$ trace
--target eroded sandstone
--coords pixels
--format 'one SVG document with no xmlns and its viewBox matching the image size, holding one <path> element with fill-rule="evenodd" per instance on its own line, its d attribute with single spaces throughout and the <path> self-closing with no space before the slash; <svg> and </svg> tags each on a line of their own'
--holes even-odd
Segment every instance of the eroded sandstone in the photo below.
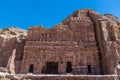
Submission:
<svg viewBox="0 0 120 80">
<path fill-rule="evenodd" d="M 22 30 L 18 30 L 14 33 L 14 28 L 3 29 L 0 33 L 0 43 L 1 41 L 0 48 L 0 65 L 1 67 L 5 67 L 7 68 L 9 73 L 20 74 L 25 74 L 29 73 L 36 74 L 62 74 L 67 75 L 65 74 L 79 75 L 116 75 L 116 76 L 120 75 L 120 20 L 116 17 L 109 14 L 102 15 L 90 9 L 83 9 L 75 12 L 64 20 L 63 19 L 62 23 L 57 25 L 50 29 L 47 29 L 42 26 L 36 26 L 29 28 L 28 32 Z M 100 80 L 101 78 L 96 77 L 98 78 L 88 79 L 91 80 Z M 103 76 L 103 80 L 108 80 L 109 76 L 106 78 Z M 120 79 L 117 77 L 112 77 L 111 80 L 114 80 L 115 78 Z M 51 80 L 54 78 L 50 78 Z M 81 78 L 77 78 L 75 79 L 79 79 Z M 45 79 L 41 79 L 39 80 L 43 80 Z M 57 80 L 59 80 L 58 77 Z M 28 35 L 25 34 L 27 33 Z"/>
</svg>

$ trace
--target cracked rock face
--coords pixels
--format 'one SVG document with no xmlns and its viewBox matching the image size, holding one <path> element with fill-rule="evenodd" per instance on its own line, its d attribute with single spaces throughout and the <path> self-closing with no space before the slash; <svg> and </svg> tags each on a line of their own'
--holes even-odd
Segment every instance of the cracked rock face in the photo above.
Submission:
<svg viewBox="0 0 120 80">
<path fill-rule="evenodd" d="M 33 27 L 29 28 L 28 33 L 27 31 L 15 28 L 10 28 L 4 29 L 0 31 L 0 65 L 1 67 L 5 67 L 7 68 L 9 73 L 28 73 L 28 67 L 31 63 L 36 66 L 37 66 L 33 72 L 40 73 L 45 70 L 41 70 L 46 68 L 44 63 L 38 66 L 37 65 L 35 60 L 40 63 L 40 61 L 46 61 L 44 60 L 50 61 L 54 60 L 62 62 L 62 66 L 58 70 L 65 74 L 65 69 L 63 70 L 66 64 L 65 65 L 66 62 L 62 60 L 67 60 L 67 59 L 70 61 L 75 65 L 71 67 L 73 67 L 77 70 L 73 72 L 79 71 L 83 71 L 81 72 L 76 72 L 82 74 L 84 74 L 86 70 L 87 71 L 86 67 L 89 63 L 92 67 L 93 72 L 100 75 L 101 74 L 113 74 L 117 75 L 120 74 L 120 69 L 116 66 L 120 66 L 120 20 L 116 17 L 112 15 L 108 14 L 102 15 L 90 9 L 85 9 L 79 10 L 74 12 L 73 14 L 69 16 L 59 24 L 50 29 L 45 29 L 44 27 L 40 26 Z M 45 48 L 48 55 L 42 55 L 44 51 L 43 48 Z M 68 59 L 71 57 L 75 57 L 73 61 Z M 74 55 L 74 51 L 77 51 L 75 52 L 77 56 Z M 23 49 L 24 47 L 24 51 L 23 53 Z M 67 52 L 66 54 L 63 52 Z M 33 47 L 35 46 L 36 48 Z M 24 56 L 22 55 L 25 54 Z"/>
<path fill-rule="evenodd" d="M 13 66 L 16 66 L 13 68 L 17 70 L 15 71 L 19 70 L 20 66 L 21 65 L 17 65 L 20 64 L 21 61 L 20 61 L 23 55 L 22 56 L 23 52 L 23 49 L 25 42 L 27 34 L 27 31 L 21 29 L 15 28 L 6 28 L 0 31 L 0 66 L 3 67 L 10 68 L 7 70 L 14 71 L 14 70 L 9 70 L 11 69 L 12 69 Z M 14 52 L 15 54 L 15 60 L 17 60 L 13 63 L 12 59 L 13 55 Z"/>
<path fill-rule="evenodd" d="M 108 14 L 104 15 L 99 14 L 95 11 L 86 8 L 86 9 L 79 10 L 74 12 L 73 14 L 69 16 L 59 24 L 50 29 L 45 29 L 44 27 L 40 26 L 33 27 L 29 28 L 28 32 L 28 36 L 25 47 L 24 48 L 24 53 L 25 55 L 23 59 L 21 70 L 22 73 L 26 73 L 30 72 L 28 71 L 30 64 L 34 65 L 36 69 L 32 72 L 41 74 L 42 72 L 46 72 L 46 66 L 45 62 L 54 61 L 52 62 L 57 61 L 58 63 L 62 62 L 62 64 L 59 64 L 59 73 L 63 74 L 67 72 L 65 71 L 67 60 L 72 62 L 73 73 L 78 74 L 83 74 L 87 73 L 87 66 L 91 64 L 92 74 L 119 74 L 119 69 L 115 66 L 119 65 L 120 60 L 119 53 L 119 47 L 117 49 L 116 46 L 119 46 L 120 37 L 120 31 L 119 27 L 120 20 L 118 19 L 114 16 Z M 43 63 L 37 67 L 35 61 L 36 59 L 38 63 Z M 45 48 L 45 53 L 44 51 Z M 63 56 L 65 57 L 60 57 Z"/>
</svg>

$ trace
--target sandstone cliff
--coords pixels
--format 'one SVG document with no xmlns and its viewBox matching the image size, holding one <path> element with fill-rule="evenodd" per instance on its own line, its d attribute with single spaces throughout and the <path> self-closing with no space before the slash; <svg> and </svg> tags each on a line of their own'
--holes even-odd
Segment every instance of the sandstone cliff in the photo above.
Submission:
<svg viewBox="0 0 120 80">
<path fill-rule="evenodd" d="M 33 27 L 29 28 L 28 32 L 28 36 L 26 31 L 14 28 L 10 28 L 4 29 L 0 31 L 0 66 L 3 67 L 7 68 L 11 73 L 19 73 L 20 71 L 20 69 L 23 69 L 23 71 L 28 70 L 26 66 L 26 65 L 30 63 L 25 59 L 30 57 L 30 53 L 24 55 L 28 55 L 23 58 L 23 47 L 25 50 L 27 52 L 31 52 L 32 57 L 33 56 L 37 56 L 36 55 L 32 53 L 29 47 L 30 46 L 39 46 L 39 42 L 44 42 L 44 43 L 40 45 L 44 45 L 48 43 L 50 43 L 50 45 L 55 42 L 70 41 L 76 42 L 77 45 L 74 47 L 83 45 L 80 48 L 84 49 L 92 47 L 97 46 L 98 50 L 98 54 L 97 55 L 99 59 L 100 74 L 112 74 L 116 75 L 120 74 L 120 29 L 120 20 L 116 17 L 110 14 L 108 14 L 102 15 L 93 10 L 89 9 L 83 9 L 81 10 L 75 11 L 72 15 L 68 16 L 65 20 L 62 21 L 62 23 L 57 25 L 50 29 L 45 29 L 45 28 L 40 26 L 36 27 Z M 77 62 L 78 60 L 83 61 L 79 64 L 85 64 L 85 61 L 78 58 Z M 70 32 L 72 31 L 76 33 L 76 35 L 75 36 Z M 96 44 L 94 45 L 89 43 L 91 42 L 96 42 Z M 21 68 L 21 62 L 23 62 L 23 67 Z M 56 35 L 57 31 L 60 34 Z M 24 48 L 26 46 L 28 47 L 28 49 Z M 81 59 L 85 57 L 81 56 Z M 91 32 L 91 34 L 87 34 L 90 32 Z M 32 43 L 37 43 L 35 44 L 30 44 Z M 85 54 L 83 51 L 83 55 Z M 24 63 L 24 60 L 25 61 L 27 62 Z M 40 67 L 36 68 L 39 69 Z M 66 45 L 68 44 L 66 43 L 65 43 Z M 89 54 L 88 54 L 88 55 L 92 56 Z M 67 43 L 70 44 L 72 43 Z M 59 52 L 61 51 L 60 49 Z M 92 57 L 95 58 L 97 57 Z M 92 27 L 92 31 L 91 29 Z"/>
<path fill-rule="evenodd" d="M 19 71 L 20 67 L 20 64 L 22 59 L 23 53 L 23 49 L 25 42 L 27 34 L 27 31 L 21 29 L 15 28 L 4 28 L 6 29 L 2 29 L 0 32 L 0 66 L 9 69 L 7 70 L 11 72 L 9 73 L 13 72 L 11 73 L 15 73 L 16 70 L 16 72 Z"/>
<path fill-rule="evenodd" d="M 28 43 L 26 43 L 26 46 L 30 46 L 34 41 L 45 41 L 46 43 L 52 41 L 58 41 L 58 43 L 62 41 L 75 41 L 79 47 L 80 46 L 86 50 L 86 49 L 94 46 L 95 48 L 95 44 L 91 44 L 91 42 L 96 42 L 96 43 L 98 50 L 98 55 L 100 66 L 100 73 L 103 74 L 120 74 L 120 70 L 116 67 L 120 65 L 120 44 L 119 46 L 120 40 L 120 20 L 116 17 L 110 14 L 108 14 L 102 15 L 97 12 L 93 10 L 89 9 L 86 8 L 86 9 L 79 10 L 74 12 L 73 14 L 69 16 L 64 20 L 63 19 L 62 23 L 57 25 L 50 29 L 46 29 L 43 27 L 39 26 L 37 27 L 33 27 L 29 28 L 28 33 L 28 37 L 27 39 Z M 83 58 L 79 58 L 80 61 L 82 61 L 83 64 L 87 64 L 84 62 L 84 58 L 83 60 L 80 60 L 81 59 Z M 87 55 L 91 56 L 93 55 L 87 54 L 85 55 L 89 56 Z M 27 51 L 30 51 L 28 47 Z M 36 45 L 34 44 L 33 44 L 34 46 Z M 80 49 L 79 53 L 81 51 Z M 22 68 L 25 69 L 25 67 Z M 28 54 L 27 57 L 29 56 Z M 34 51 L 33 52 L 34 54 Z M 87 59 L 86 60 L 87 62 Z M 27 73 L 27 70 L 26 71 Z"/>
<path fill-rule="evenodd" d="M 76 29 L 74 28 L 78 22 L 78 25 L 76 26 L 83 25 L 87 25 L 89 23 L 89 19 L 91 21 L 94 26 L 95 38 L 96 39 L 99 52 L 98 54 L 99 54 L 100 67 L 102 75 L 103 74 L 120 74 L 120 71 L 116 66 L 120 65 L 120 44 L 119 46 L 120 40 L 120 21 L 117 17 L 110 14 L 108 14 L 102 15 L 93 10 L 89 9 L 81 9 L 83 10 L 79 10 L 75 12 L 63 21 L 62 24 L 67 25 L 71 29 Z M 87 29 L 89 29 L 88 27 Z"/>
</svg>

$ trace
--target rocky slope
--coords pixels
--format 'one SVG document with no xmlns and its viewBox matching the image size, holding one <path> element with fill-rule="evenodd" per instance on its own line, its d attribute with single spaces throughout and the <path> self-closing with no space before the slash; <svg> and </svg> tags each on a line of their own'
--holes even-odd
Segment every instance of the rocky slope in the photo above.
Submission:
<svg viewBox="0 0 120 80">
<path fill-rule="evenodd" d="M 17 60 L 21 60 L 23 55 L 23 49 L 25 42 L 27 34 L 27 31 L 21 29 L 15 28 L 4 28 L 6 29 L 2 29 L 0 32 L 0 66 L 8 69 L 9 72 L 15 73 L 15 70 L 13 69 L 18 69 L 19 71 L 20 65 L 21 62 Z"/>
</svg>

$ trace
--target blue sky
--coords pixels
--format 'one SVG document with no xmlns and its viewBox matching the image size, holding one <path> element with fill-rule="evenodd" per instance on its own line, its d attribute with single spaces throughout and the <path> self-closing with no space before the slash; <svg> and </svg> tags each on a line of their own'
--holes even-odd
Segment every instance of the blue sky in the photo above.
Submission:
<svg viewBox="0 0 120 80">
<path fill-rule="evenodd" d="M 53 27 L 55 25 L 61 23 L 61 21 L 71 14 L 75 11 L 84 8 L 90 8 L 97 11 L 98 12 L 102 14 L 103 14 L 107 13 L 112 14 L 120 18 L 120 0 L 0 0 L 0 28 L 4 28 L 12 26 L 19 27 L 19 28 L 28 29 L 29 26 L 35 26 L 42 25 L 47 28 Z"/>
</svg>

